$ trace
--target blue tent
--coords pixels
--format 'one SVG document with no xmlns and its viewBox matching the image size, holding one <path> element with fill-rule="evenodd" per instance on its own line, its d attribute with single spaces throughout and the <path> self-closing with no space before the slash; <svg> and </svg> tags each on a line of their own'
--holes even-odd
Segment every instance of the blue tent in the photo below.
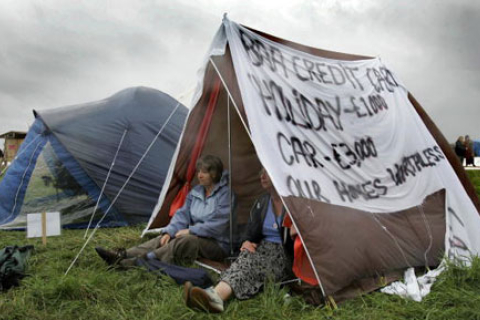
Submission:
<svg viewBox="0 0 480 320">
<path fill-rule="evenodd" d="M 473 140 L 473 146 L 474 156 L 480 156 L 480 140 Z"/>
<path fill-rule="evenodd" d="M 124 226 L 147 222 L 156 203 L 165 180 L 188 114 L 188 109 L 170 96 L 157 90 L 142 87 L 126 89 L 106 99 L 95 102 L 42 111 L 33 111 L 36 119 L 20 149 L 17 156 L 0 183 L 0 227 L 5 228 L 25 227 L 26 213 L 49 211 L 60 211 L 63 227 L 85 227 L 101 194 L 99 208 L 95 215 L 96 221 L 111 207 L 102 226 Z"/>
</svg>

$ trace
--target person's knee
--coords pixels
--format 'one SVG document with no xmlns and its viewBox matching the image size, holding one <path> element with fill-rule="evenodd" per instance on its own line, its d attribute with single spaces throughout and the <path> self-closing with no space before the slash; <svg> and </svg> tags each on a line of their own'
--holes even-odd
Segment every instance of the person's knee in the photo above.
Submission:
<svg viewBox="0 0 480 320">
<path fill-rule="evenodd" d="M 199 244 L 198 241 L 198 237 L 191 235 L 186 235 L 176 239 L 173 244 L 173 254 L 177 260 L 187 260 L 196 259 L 198 252 L 198 248 Z"/>
<path fill-rule="evenodd" d="M 177 247 L 188 247 L 194 245 L 198 245 L 198 237 L 194 235 L 186 235 L 175 239 L 174 245 Z"/>
</svg>

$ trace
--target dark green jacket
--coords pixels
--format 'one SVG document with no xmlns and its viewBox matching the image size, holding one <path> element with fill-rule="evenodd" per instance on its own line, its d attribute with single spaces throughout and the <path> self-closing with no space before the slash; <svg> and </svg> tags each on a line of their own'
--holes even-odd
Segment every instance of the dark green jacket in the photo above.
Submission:
<svg viewBox="0 0 480 320">
<path fill-rule="evenodd" d="M 242 243 L 247 240 L 254 243 L 259 243 L 264 237 L 262 230 L 263 226 L 270 199 L 270 194 L 265 194 L 258 198 L 255 202 L 250 212 L 250 217 Z M 288 258 L 293 261 L 293 241 L 290 235 L 288 228 L 282 226 L 278 229 L 280 234 L 284 248 Z M 283 208 L 281 218 L 282 222 L 287 211 Z"/>
<path fill-rule="evenodd" d="M 6 247 L 0 251 L 0 291 L 5 291 L 9 289 L 14 286 L 18 286 L 20 281 L 25 275 L 26 266 L 26 262 L 29 256 L 31 251 L 33 250 L 33 246 L 29 245 L 29 246 L 20 247 L 16 246 L 10 246 Z"/>
</svg>

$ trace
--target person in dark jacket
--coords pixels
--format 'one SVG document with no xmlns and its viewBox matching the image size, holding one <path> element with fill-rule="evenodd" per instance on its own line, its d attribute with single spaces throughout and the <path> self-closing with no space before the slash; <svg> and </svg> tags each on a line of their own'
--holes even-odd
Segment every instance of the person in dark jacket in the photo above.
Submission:
<svg viewBox="0 0 480 320">
<path fill-rule="evenodd" d="M 2 150 L 0 148 L 0 169 L 2 169 L 4 161 L 4 154 Z"/>
<path fill-rule="evenodd" d="M 247 232 L 241 247 L 239 256 L 229 269 L 222 273 L 220 281 L 216 286 L 205 289 L 194 287 L 189 283 L 185 283 L 184 292 L 185 301 L 188 307 L 216 313 L 222 312 L 224 308 L 224 301 L 228 300 L 232 295 L 241 300 L 247 299 L 259 292 L 267 278 L 277 281 L 287 278 L 291 275 L 291 263 L 293 255 L 293 243 L 287 229 L 283 227 L 283 220 L 285 216 L 285 210 L 281 199 L 275 190 L 269 176 L 263 169 L 260 176 L 262 187 L 270 193 L 262 196 L 256 201 L 252 209 L 249 223 L 247 227 Z"/>
<path fill-rule="evenodd" d="M 473 142 L 470 138 L 469 135 L 466 135 L 465 138 L 465 158 L 466 162 L 465 166 L 467 166 L 471 165 L 474 167 L 475 167 L 474 158 L 475 160 L 473 146 Z"/>
<path fill-rule="evenodd" d="M 119 265 L 126 268 L 137 265 L 137 258 L 157 259 L 167 263 L 186 264 L 191 263 L 199 257 L 220 261 L 228 257 L 229 247 L 230 197 L 228 182 L 228 173 L 223 171 L 223 164 L 217 156 L 207 155 L 200 158 L 197 163 L 197 176 L 199 184 L 190 191 L 183 206 L 175 214 L 171 221 L 163 230 L 161 235 L 138 246 L 127 249 L 108 250 L 101 247 L 95 248 L 100 257 L 111 265 Z"/>
<path fill-rule="evenodd" d="M 463 165 L 463 161 L 465 157 L 466 151 L 465 144 L 465 140 L 463 136 L 459 136 L 455 144 L 455 152 L 460 161 L 461 165 Z"/>
</svg>

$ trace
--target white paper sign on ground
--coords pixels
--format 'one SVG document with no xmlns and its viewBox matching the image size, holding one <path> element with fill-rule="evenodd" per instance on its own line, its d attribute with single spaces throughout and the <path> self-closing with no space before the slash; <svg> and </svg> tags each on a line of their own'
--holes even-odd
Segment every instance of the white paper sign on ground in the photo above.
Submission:
<svg viewBox="0 0 480 320">
<path fill-rule="evenodd" d="M 42 237 L 42 213 L 33 213 L 27 215 L 27 238 Z M 57 236 L 61 234 L 60 212 L 46 212 L 46 236 Z"/>
</svg>

